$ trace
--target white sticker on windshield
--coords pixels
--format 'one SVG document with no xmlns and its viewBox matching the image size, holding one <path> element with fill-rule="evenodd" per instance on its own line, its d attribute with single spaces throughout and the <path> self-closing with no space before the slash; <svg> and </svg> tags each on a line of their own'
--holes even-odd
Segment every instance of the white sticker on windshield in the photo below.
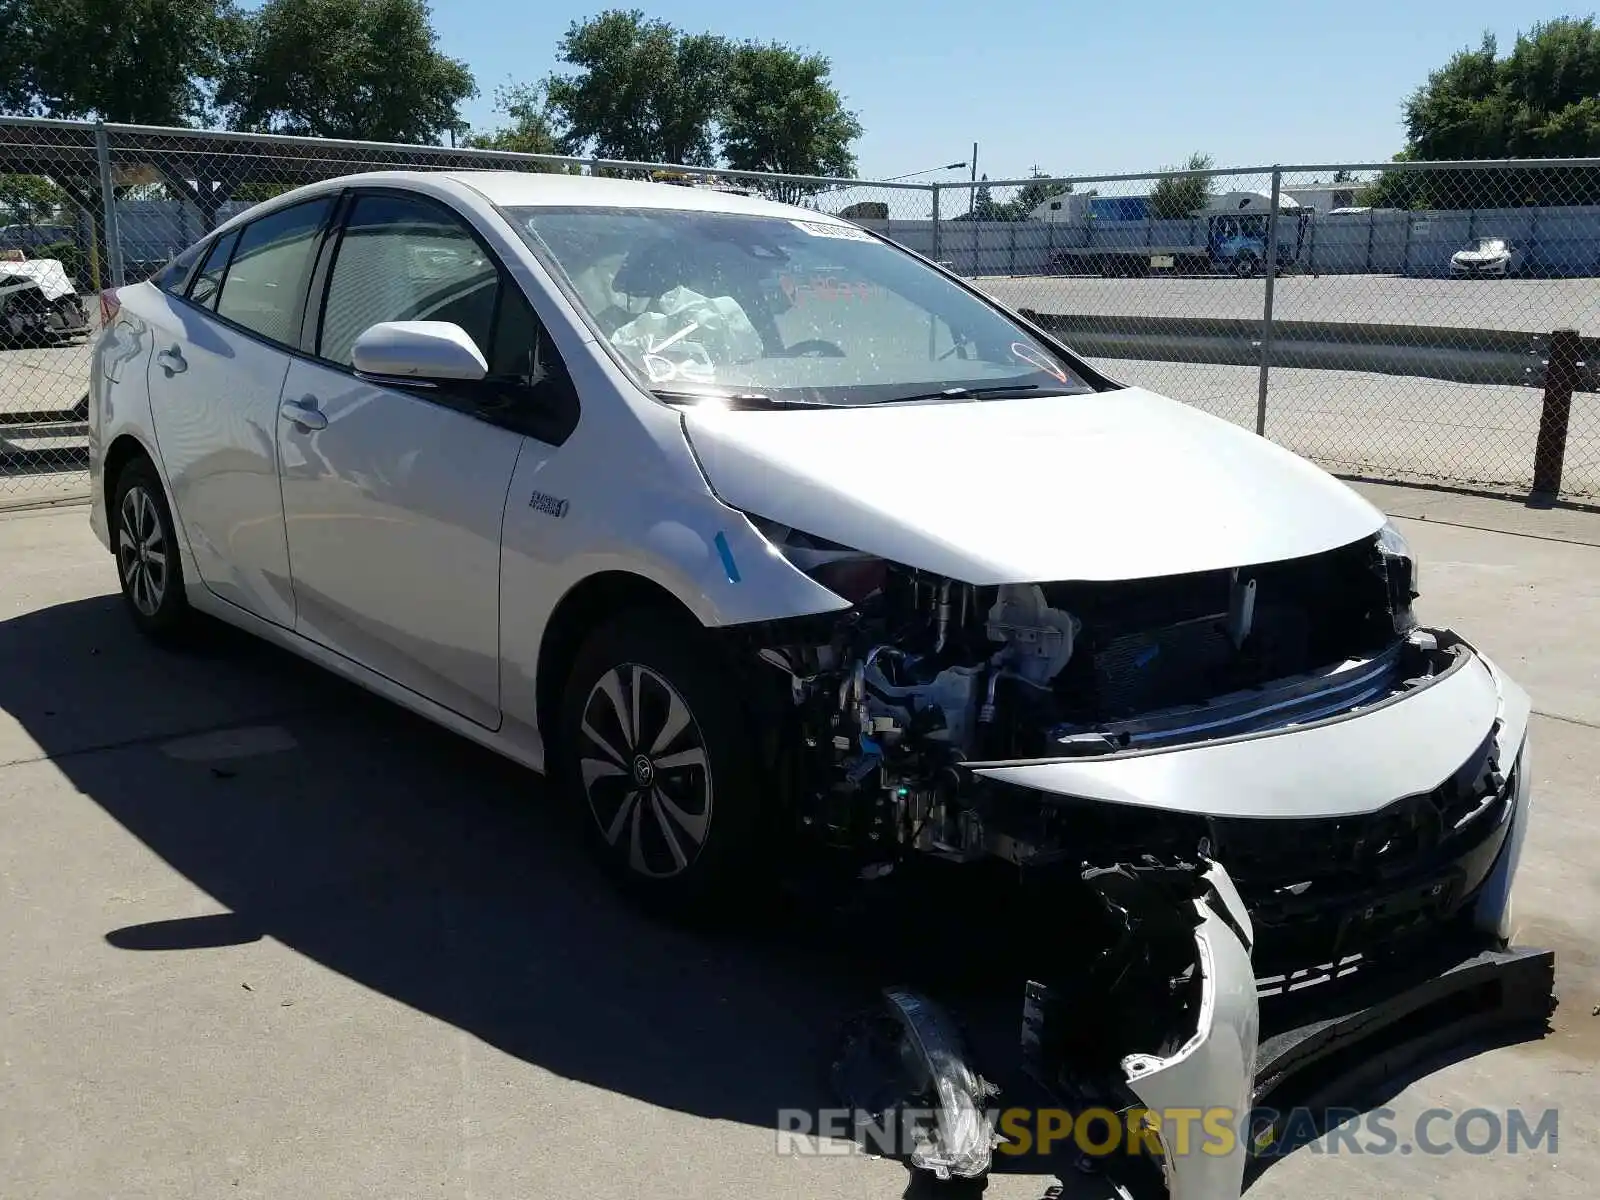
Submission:
<svg viewBox="0 0 1600 1200">
<path fill-rule="evenodd" d="M 794 220 L 790 223 L 803 232 L 816 237 L 871 242 L 875 240 L 871 234 L 853 225 Z"/>
</svg>

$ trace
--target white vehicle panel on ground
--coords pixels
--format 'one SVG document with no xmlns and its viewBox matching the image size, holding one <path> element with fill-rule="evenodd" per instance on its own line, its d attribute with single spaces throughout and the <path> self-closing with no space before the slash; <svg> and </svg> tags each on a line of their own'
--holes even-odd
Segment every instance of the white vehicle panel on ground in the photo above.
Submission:
<svg viewBox="0 0 1600 1200">
<path fill-rule="evenodd" d="M 1247 1117 L 1251 1108 L 1259 1030 L 1257 989 L 1249 947 L 1234 930 L 1250 935 L 1249 917 L 1224 869 L 1213 863 L 1205 873 L 1226 913 L 1218 913 L 1204 899 L 1193 902 L 1198 921 L 1195 931 L 1197 956 L 1203 980 L 1201 1005 L 1196 1030 L 1173 1055 L 1163 1058 L 1137 1053 L 1122 1061 L 1129 1088 L 1152 1114 L 1164 1114 L 1161 1126 L 1169 1200 L 1236 1200 L 1242 1192 L 1248 1145 Z M 1175 1124 L 1190 1112 L 1207 1116 L 1204 1134 L 1195 1124 L 1180 1132 Z M 1227 1136 L 1222 1136 L 1211 1124 L 1219 1110 L 1228 1113 Z"/>
</svg>

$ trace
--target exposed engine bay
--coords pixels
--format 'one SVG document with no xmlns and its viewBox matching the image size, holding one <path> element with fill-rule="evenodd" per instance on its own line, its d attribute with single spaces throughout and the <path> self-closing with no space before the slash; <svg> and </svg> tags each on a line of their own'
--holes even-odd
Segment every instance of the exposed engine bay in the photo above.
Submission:
<svg viewBox="0 0 1600 1200">
<path fill-rule="evenodd" d="M 1451 649 L 1437 636 L 1413 628 L 1414 564 L 1374 538 L 1308 558 L 1236 569 L 1140 580 L 975 586 L 934 577 L 774 526 L 763 530 L 791 561 L 856 605 L 842 614 L 764 627 L 758 656 L 787 675 L 790 777 L 800 781 L 793 801 L 803 824 L 833 843 L 889 860 L 905 849 L 960 860 L 996 855 L 1013 861 L 1050 848 L 1049 832 L 1032 819 L 1020 829 L 996 790 L 976 785 L 969 769 L 986 764 L 1103 756 L 1303 725 L 1379 701 L 1447 668 Z"/>
</svg>

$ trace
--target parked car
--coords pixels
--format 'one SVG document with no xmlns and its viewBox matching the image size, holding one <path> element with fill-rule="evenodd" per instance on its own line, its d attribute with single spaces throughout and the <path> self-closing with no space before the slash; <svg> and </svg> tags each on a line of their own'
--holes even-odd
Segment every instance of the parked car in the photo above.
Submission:
<svg viewBox="0 0 1600 1200">
<path fill-rule="evenodd" d="M 72 281 L 59 259 L 29 259 L 20 251 L 0 251 L 0 341 L 11 344 L 67 338 L 86 333 L 89 329 L 87 313 Z"/>
<path fill-rule="evenodd" d="M 1480 1026 L 1497 1004 L 1548 1005 L 1548 958 L 1507 951 L 1510 890 L 1529 816 L 1528 697 L 1476 648 L 1416 619 L 1417 562 L 1379 510 L 1317 467 L 1228 422 L 1103 375 L 1038 328 L 906 249 L 832 216 L 718 191 L 557 175 L 391 172 L 314 183 L 233 218 L 150 281 L 108 292 L 90 378 L 91 524 L 112 555 L 132 622 L 155 638 L 174 638 L 201 612 L 259 635 L 554 779 L 585 820 L 596 857 L 619 882 L 658 905 L 731 905 L 784 862 L 832 855 L 860 879 L 941 859 L 982 887 L 986 860 L 1046 888 L 1059 939 L 1043 946 L 1026 1007 L 1042 1077 L 1149 1106 L 1232 1112 L 1228 1146 L 1169 1152 L 1167 1167 L 1184 1197 L 1237 1197 L 1247 1154 L 1273 1140 L 1244 1114 L 1297 1064 L 1377 1038 L 1437 1038 L 1464 1011 Z M 1344 995 L 1354 975 L 1365 998 L 1307 1039 L 1275 1042 L 1309 989 Z M 971 1175 L 988 1166 L 988 1142 L 946 1132 L 921 1165 Z M 936 957 L 984 952 L 942 942 L 933 910 L 904 925 Z M 1506 982 L 1533 962 L 1533 989 Z"/>
<path fill-rule="evenodd" d="M 1513 268 L 1515 251 L 1509 240 L 1498 237 L 1483 237 L 1477 239 L 1468 247 L 1458 251 L 1451 257 L 1450 272 L 1453 277 L 1509 277 Z"/>
</svg>

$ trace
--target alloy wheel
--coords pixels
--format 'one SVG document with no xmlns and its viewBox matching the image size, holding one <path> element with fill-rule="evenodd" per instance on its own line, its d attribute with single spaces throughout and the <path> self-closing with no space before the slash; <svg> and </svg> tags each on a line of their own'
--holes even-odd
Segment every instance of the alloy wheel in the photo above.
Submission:
<svg viewBox="0 0 1600 1200">
<path fill-rule="evenodd" d="M 646 666 L 631 662 L 610 669 L 597 681 L 586 700 L 580 728 L 584 743 L 578 763 L 587 800 L 603 840 L 639 875 L 660 879 L 678 875 L 692 864 L 706 839 L 712 813 L 712 784 L 702 732 L 683 698 L 667 680 Z"/>
<path fill-rule="evenodd" d="M 156 504 L 145 487 L 136 485 L 125 491 L 119 511 L 118 558 L 123 580 L 129 596 L 137 610 L 146 617 L 154 617 L 164 600 L 168 582 L 167 547 L 161 520 Z"/>
</svg>

